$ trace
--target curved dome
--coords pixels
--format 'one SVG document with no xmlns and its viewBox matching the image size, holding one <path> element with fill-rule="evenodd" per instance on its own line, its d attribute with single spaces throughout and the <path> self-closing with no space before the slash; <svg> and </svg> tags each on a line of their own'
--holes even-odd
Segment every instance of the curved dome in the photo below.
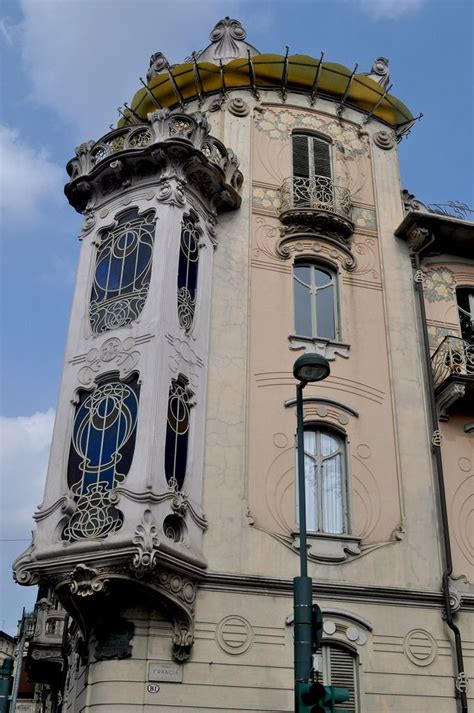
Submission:
<svg viewBox="0 0 474 713">
<path fill-rule="evenodd" d="M 401 101 L 386 93 L 383 87 L 365 74 L 353 74 L 348 68 L 338 64 L 324 62 L 306 55 L 289 55 L 263 54 L 252 56 L 235 59 L 224 65 L 195 61 L 174 66 L 152 78 L 145 87 L 135 93 L 130 109 L 145 122 L 148 114 L 159 107 L 171 108 L 198 98 L 232 89 L 293 91 L 313 96 L 321 96 L 338 101 L 344 99 L 344 103 L 367 114 L 371 113 L 395 129 L 399 130 L 409 126 L 414 119 L 412 113 Z M 119 126 L 126 125 L 127 119 L 120 119 Z"/>
</svg>

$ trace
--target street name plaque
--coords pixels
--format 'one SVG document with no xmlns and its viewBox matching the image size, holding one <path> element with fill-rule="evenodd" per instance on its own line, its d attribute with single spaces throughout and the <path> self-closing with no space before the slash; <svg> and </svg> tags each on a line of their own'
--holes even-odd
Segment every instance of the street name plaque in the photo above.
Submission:
<svg viewBox="0 0 474 713">
<path fill-rule="evenodd" d="M 172 682 L 182 682 L 183 672 L 183 668 L 180 664 L 168 661 L 157 661 L 149 663 L 149 681 Z"/>
</svg>

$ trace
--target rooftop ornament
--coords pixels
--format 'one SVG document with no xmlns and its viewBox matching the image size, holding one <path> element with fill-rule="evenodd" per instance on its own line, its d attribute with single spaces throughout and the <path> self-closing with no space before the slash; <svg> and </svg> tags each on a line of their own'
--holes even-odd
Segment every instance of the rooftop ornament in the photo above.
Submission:
<svg viewBox="0 0 474 713">
<path fill-rule="evenodd" d="M 290 54 L 287 47 L 285 54 L 262 54 L 245 40 L 246 32 L 238 20 L 226 17 L 217 23 L 210 34 L 211 43 L 204 50 L 194 53 L 181 64 L 171 65 L 160 51 L 152 55 L 146 83 L 142 80 L 142 88 L 138 90 L 119 120 L 119 127 L 147 120 L 147 114 L 159 108 L 184 108 L 188 102 L 197 101 L 200 107 L 207 96 L 220 94 L 224 99 L 231 90 L 247 90 L 257 97 L 260 90 L 278 91 L 284 100 L 290 91 L 307 96 L 310 106 L 320 97 L 338 102 L 339 113 L 350 107 L 363 112 L 368 120 L 373 117 L 386 123 L 399 137 L 408 132 L 415 120 L 408 108 L 389 93 L 391 87 L 387 58 L 377 57 L 370 72 L 357 73 L 357 66 L 352 71 L 342 65 L 323 61 L 323 54 L 317 59 L 306 55 Z"/>
</svg>

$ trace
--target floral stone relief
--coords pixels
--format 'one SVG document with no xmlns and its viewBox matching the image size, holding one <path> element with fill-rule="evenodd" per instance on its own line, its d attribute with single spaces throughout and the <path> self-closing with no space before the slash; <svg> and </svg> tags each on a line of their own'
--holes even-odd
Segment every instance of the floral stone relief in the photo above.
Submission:
<svg viewBox="0 0 474 713">
<path fill-rule="evenodd" d="M 449 268 L 441 267 L 429 271 L 426 275 L 424 281 L 424 295 L 429 302 L 433 302 L 452 299 L 454 295 L 456 283 L 455 277 Z"/>
<path fill-rule="evenodd" d="M 285 140 L 289 139 L 293 130 L 298 128 L 305 129 L 321 130 L 332 138 L 337 149 L 352 157 L 368 153 L 368 145 L 366 137 L 359 137 L 357 130 L 349 126 L 342 126 L 339 120 L 319 116 L 307 113 L 294 113 L 288 110 L 279 112 L 266 108 L 258 117 L 256 123 L 257 129 L 267 134 L 270 138 L 278 140 Z"/>
</svg>

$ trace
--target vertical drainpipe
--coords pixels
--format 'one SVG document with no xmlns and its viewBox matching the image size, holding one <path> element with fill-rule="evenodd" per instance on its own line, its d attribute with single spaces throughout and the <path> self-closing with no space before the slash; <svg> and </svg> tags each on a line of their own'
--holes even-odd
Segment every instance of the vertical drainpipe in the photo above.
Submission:
<svg viewBox="0 0 474 713">
<path fill-rule="evenodd" d="M 455 646 L 456 671 L 457 675 L 455 684 L 456 696 L 461 702 L 461 713 L 468 713 L 468 704 L 465 683 L 465 673 L 463 660 L 462 641 L 458 626 L 454 623 L 449 588 L 449 582 L 453 569 L 445 488 L 443 466 L 440 446 L 433 445 L 432 449 L 435 465 L 435 473 L 437 481 L 439 498 L 439 506 L 441 518 L 445 566 L 442 577 L 442 587 L 444 599 L 446 621 L 454 636 Z M 432 432 L 438 431 L 439 426 L 432 371 L 423 289 L 423 282 L 417 280 L 415 284 L 418 297 L 421 319 L 425 359 L 426 375 L 428 386 Z M 435 241 L 435 235 L 431 234 L 428 241 L 412 252 L 415 270 L 420 272 L 420 255 Z"/>
</svg>

